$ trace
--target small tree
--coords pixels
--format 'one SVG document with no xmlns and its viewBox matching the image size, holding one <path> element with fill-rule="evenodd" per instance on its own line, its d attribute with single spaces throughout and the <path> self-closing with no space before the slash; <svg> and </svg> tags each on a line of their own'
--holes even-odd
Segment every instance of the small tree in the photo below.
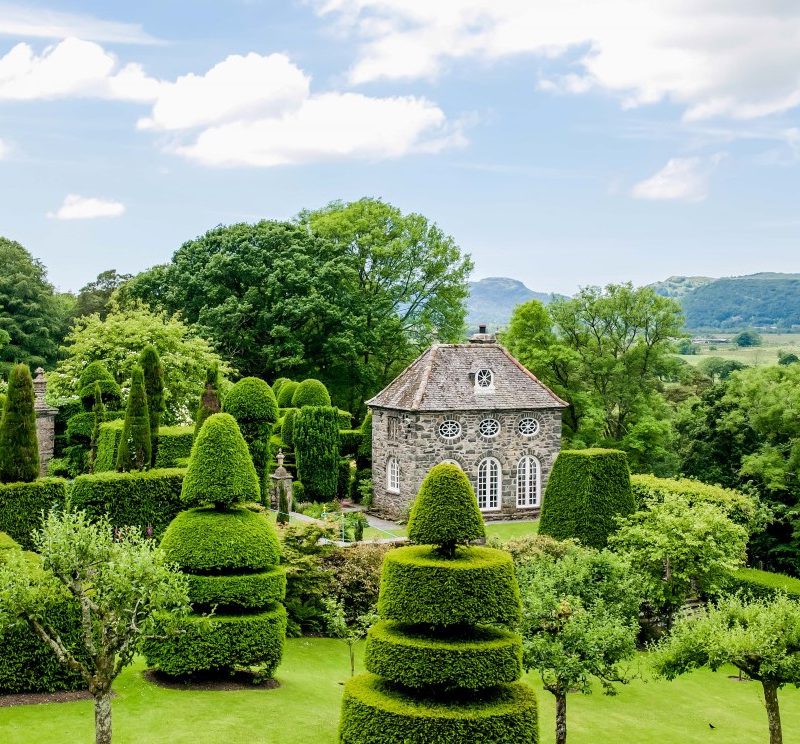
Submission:
<svg viewBox="0 0 800 744">
<path fill-rule="evenodd" d="M 222 410 L 221 401 L 219 391 L 220 379 L 219 370 L 217 365 L 213 365 L 207 369 L 204 389 L 201 395 L 195 417 L 195 427 L 194 436 L 196 438 L 206 418 Z"/>
<path fill-rule="evenodd" d="M 762 343 L 762 339 L 761 335 L 753 331 L 745 331 L 740 333 L 733 338 L 733 343 L 740 347 L 749 347 L 760 346 Z"/>
<path fill-rule="evenodd" d="M 154 345 L 148 345 L 142 351 L 139 361 L 143 371 L 145 392 L 146 393 L 150 426 L 151 450 L 151 465 L 155 464 L 157 456 L 158 442 L 158 433 L 162 415 L 166 409 L 164 394 L 164 376 L 163 369 L 159 355 Z"/>
<path fill-rule="evenodd" d="M 788 683 L 800 687 L 800 604 L 780 594 L 775 599 L 747 601 L 739 597 L 724 598 L 716 606 L 697 615 L 683 618 L 677 622 L 671 634 L 660 643 L 654 656 L 654 669 L 660 675 L 671 680 L 679 675 L 706 666 L 714 670 L 725 664 L 731 664 L 762 685 L 769 727 L 770 744 L 783 744 L 778 694 L 779 689 Z"/>
<path fill-rule="evenodd" d="M 19 364 L 13 368 L 10 375 L 0 428 L 0 482 L 28 482 L 36 480 L 39 474 L 39 457 L 36 427 L 35 399 L 31 374 L 27 365 Z"/>
<path fill-rule="evenodd" d="M 152 447 L 150 435 L 150 422 L 147 398 L 145 391 L 142 367 L 134 367 L 122 433 L 119 445 L 117 461 L 117 470 L 121 472 L 135 470 L 142 470 L 149 466 L 151 461 Z"/>
<path fill-rule="evenodd" d="M 112 683 L 122 670 L 131 663 L 142 638 L 153 632 L 155 614 L 166 612 L 184 613 L 188 609 L 187 580 L 174 570 L 155 543 L 141 537 L 135 529 L 113 531 L 105 517 L 93 524 L 82 511 L 47 515 L 42 530 L 33 538 L 41 558 L 41 571 L 33 571 L 29 560 L 16 550 L 0 568 L 0 630 L 24 622 L 53 651 L 61 662 L 81 675 L 94 700 L 96 744 L 110 744 L 112 739 L 111 696 Z M 82 649 L 69 648 L 50 622 L 48 607 L 65 592 L 74 597 L 81 609 Z"/>
<path fill-rule="evenodd" d="M 96 457 L 101 425 L 105 420 L 105 406 L 102 399 L 102 391 L 99 382 L 95 382 L 95 401 L 93 407 L 94 420 L 88 464 L 91 472 L 93 470 Z"/>
<path fill-rule="evenodd" d="M 323 599 L 325 609 L 327 628 L 330 635 L 344 641 L 348 647 L 351 677 L 355 676 L 355 643 L 366 638 L 369 629 L 378 619 L 377 613 L 373 611 L 358 616 L 353 620 L 349 620 L 346 614 L 343 602 L 335 598 L 327 597 Z"/>
<path fill-rule="evenodd" d="M 556 744 L 567 744 L 567 694 L 574 689 L 589 694 L 592 680 L 598 680 L 607 694 L 615 694 L 614 683 L 626 681 L 622 663 L 635 654 L 640 597 L 639 588 L 628 563 L 620 557 L 609 552 L 583 548 L 567 541 L 562 554 L 546 542 L 540 551 L 530 551 L 517 568 L 523 607 L 521 630 L 523 637 L 523 663 L 526 669 L 534 669 L 540 674 L 545 689 L 556 698 Z"/>
</svg>

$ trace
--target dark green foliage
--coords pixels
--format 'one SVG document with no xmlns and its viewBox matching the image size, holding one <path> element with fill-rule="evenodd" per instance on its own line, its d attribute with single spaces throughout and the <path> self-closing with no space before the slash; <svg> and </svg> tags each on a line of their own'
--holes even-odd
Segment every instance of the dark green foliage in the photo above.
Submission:
<svg viewBox="0 0 800 744">
<path fill-rule="evenodd" d="M 111 408 L 118 408 L 121 396 L 120 388 L 105 364 L 100 361 L 95 361 L 88 364 L 81 373 L 77 386 L 78 394 L 85 410 L 90 411 L 94 403 L 95 383 L 99 383 L 104 403 Z"/>
<path fill-rule="evenodd" d="M 429 544 L 401 548 L 389 552 L 384 560 L 383 574 L 378 610 L 382 618 L 409 624 L 424 624 L 448 626 L 463 624 L 497 624 L 514 625 L 520 618 L 519 593 L 510 554 L 493 548 L 473 547 L 459 549 L 454 558 L 443 557 Z"/>
<path fill-rule="evenodd" d="M 605 547 L 609 536 L 616 528 L 615 519 L 635 511 L 626 454 L 617 450 L 587 449 L 562 451 L 557 458 L 550 476 L 544 497 L 539 534 L 549 535 L 559 540 L 573 538 L 578 540 L 585 546 L 600 549 Z"/>
<path fill-rule="evenodd" d="M 0 483 L 32 482 L 39 476 L 39 457 L 36 424 L 35 402 L 32 378 L 28 366 L 20 363 L 13 368 L 9 378 L 7 396 L 0 422 Z"/>
<path fill-rule="evenodd" d="M 152 448 L 149 409 L 144 384 L 143 370 L 138 366 L 133 369 L 131 384 L 121 438 L 119 443 L 116 466 L 118 471 L 142 470 L 149 467 L 151 460 Z"/>
<path fill-rule="evenodd" d="M 159 428 L 159 449 L 155 467 L 161 469 L 165 468 L 186 467 L 188 458 L 191 453 L 194 437 L 194 429 L 190 426 L 172 426 Z M 118 447 L 123 428 L 123 420 L 114 420 L 101 424 L 94 467 L 94 472 L 103 472 L 115 469 Z M 117 412 L 106 412 L 113 414 Z"/>
<path fill-rule="evenodd" d="M 211 503 L 221 507 L 251 501 L 258 501 L 260 494 L 259 481 L 245 441 L 234 418 L 225 412 L 213 415 L 206 420 L 194 443 L 183 487 L 182 498 L 188 507 Z"/>
<path fill-rule="evenodd" d="M 800 362 L 800 357 L 794 353 L 790 353 L 779 351 L 778 354 L 778 364 L 784 366 L 794 364 Z"/>
<path fill-rule="evenodd" d="M 278 505 L 277 503 L 278 512 L 276 518 L 277 524 L 288 524 L 290 520 L 289 513 L 291 508 L 288 497 L 286 486 L 281 481 L 279 488 Z"/>
<path fill-rule="evenodd" d="M 69 444 L 77 444 L 85 447 L 89 447 L 94 429 L 96 418 L 93 411 L 84 411 L 71 417 L 67 423 L 66 433 Z"/>
<path fill-rule="evenodd" d="M 295 408 L 301 408 L 307 406 L 313 406 L 318 407 L 331 405 L 331 399 L 327 389 L 323 383 L 318 380 L 309 378 L 299 383 L 295 389 L 292 397 L 291 406 Z"/>
<path fill-rule="evenodd" d="M 206 370 L 206 380 L 203 392 L 202 392 L 195 417 L 195 422 L 194 435 L 196 437 L 206 419 L 213 414 L 218 413 L 222 410 L 219 388 L 220 380 L 219 370 L 217 366 L 212 366 Z"/>
<path fill-rule="evenodd" d="M 196 573 L 231 573 L 239 571 L 263 571 L 277 564 L 280 558 L 280 547 L 275 530 L 264 514 L 254 512 L 244 508 L 235 508 L 225 511 L 204 507 L 182 512 L 174 519 L 165 532 L 161 545 L 169 559 L 185 571 Z"/>
<path fill-rule="evenodd" d="M 364 467 L 371 466 L 372 454 L 372 412 L 370 409 L 367 413 L 361 427 L 362 436 L 360 445 L 357 452 L 359 467 Z"/>
<path fill-rule="evenodd" d="M 73 482 L 70 493 L 70 503 L 74 508 L 83 510 L 93 516 L 107 515 L 114 528 L 129 525 L 138 526 L 144 532 L 151 530 L 155 537 L 159 537 L 183 507 L 180 497 L 185 469 L 154 469 L 153 470 L 122 473 L 111 471 L 78 476 Z"/>
<path fill-rule="evenodd" d="M 740 347 L 747 347 L 760 346 L 762 343 L 762 337 L 757 333 L 753 331 L 743 331 L 735 336 L 733 339 L 734 344 Z"/>
<path fill-rule="evenodd" d="M 459 632 L 448 632 L 439 637 L 432 635 L 429 628 L 424 627 L 419 630 L 390 621 L 381 621 L 370 628 L 365 660 L 366 669 L 392 682 L 414 688 L 422 688 L 434 686 L 449 688 L 455 687 L 476 690 L 514 681 L 518 679 L 522 662 L 522 642 L 520 636 L 507 630 L 485 626 L 467 628 Z"/>
<path fill-rule="evenodd" d="M 339 418 L 339 426 L 340 430 L 345 429 L 349 429 L 352 427 L 352 423 L 353 415 L 348 411 L 341 409 L 337 409 L 338 414 Z"/>
<path fill-rule="evenodd" d="M 795 599 L 800 599 L 800 579 L 783 574 L 770 572 L 751 568 L 743 568 L 732 573 L 729 591 L 740 591 L 756 598 L 772 598 L 779 593 L 783 593 Z"/>
<path fill-rule="evenodd" d="M 460 698 L 443 698 L 438 694 L 410 697 L 375 675 L 366 674 L 352 679 L 345 685 L 340 728 L 340 744 L 385 744 L 389 742 L 402 742 L 406 744 L 453 744 L 457 743 L 504 744 L 535 744 L 538 740 L 538 719 L 535 691 L 523 684 L 516 683 L 482 691 L 479 699 L 472 692 Z"/>
<path fill-rule="evenodd" d="M 296 503 L 306 500 L 305 489 L 304 484 L 300 481 L 295 481 L 293 484 L 293 498 Z"/>
<path fill-rule="evenodd" d="M 216 605 L 220 608 L 262 608 L 282 601 L 286 592 L 286 572 L 281 566 L 263 572 L 239 574 L 188 574 L 189 586 L 189 598 L 194 608 L 210 608 Z"/>
<path fill-rule="evenodd" d="M 273 382 L 271 386 L 276 398 L 279 394 L 280 390 L 285 383 L 289 381 L 290 378 L 280 377 Z"/>
<path fill-rule="evenodd" d="M 166 639 L 146 640 L 142 646 L 149 665 L 166 674 L 173 676 L 185 676 L 200 672 L 225 672 L 236 668 L 258 666 L 261 674 L 266 677 L 271 676 L 281 660 L 286 629 L 286 609 L 280 604 L 263 612 L 229 615 L 219 614 L 208 617 L 192 614 L 177 621 L 177 633 L 169 635 Z"/>
<path fill-rule="evenodd" d="M 128 274 L 119 274 L 115 269 L 100 272 L 95 280 L 86 284 L 80 289 L 75 302 L 74 314 L 75 318 L 87 315 L 97 314 L 104 319 L 108 314 L 111 297 L 114 292 L 133 277 Z"/>
<path fill-rule="evenodd" d="M 460 467 L 451 464 L 443 463 L 433 467 L 426 476 L 412 505 L 408 523 L 408 535 L 411 542 L 421 545 L 435 545 L 443 555 L 453 556 L 457 545 L 467 544 L 472 541 L 485 539 L 484 524 L 473 489 L 466 475 Z"/>
<path fill-rule="evenodd" d="M 88 461 L 89 469 L 93 470 L 96 457 L 98 443 L 100 436 L 100 428 L 105 419 L 105 407 L 102 400 L 102 393 L 99 383 L 95 383 L 95 399 L 92 411 L 94 419 Z"/>
<path fill-rule="evenodd" d="M 344 456 L 356 456 L 361 445 L 362 439 L 362 433 L 360 429 L 345 429 L 340 431 L 340 453 Z"/>
<path fill-rule="evenodd" d="M 292 402 L 294 394 L 300 384 L 292 380 L 288 380 L 281 386 L 280 391 L 277 395 L 277 401 L 280 408 L 288 408 L 293 406 Z"/>
<path fill-rule="evenodd" d="M 147 345 L 140 356 L 139 363 L 143 371 L 145 392 L 147 400 L 150 424 L 150 432 L 152 448 L 151 465 L 155 466 L 157 460 L 159 428 L 162 415 L 166 409 L 164 394 L 164 374 L 159 355 L 154 345 Z"/>
<path fill-rule="evenodd" d="M 362 503 L 367 509 L 372 503 L 365 503 L 363 497 L 362 490 L 365 486 L 361 484 L 371 484 L 372 474 L 371 468 L 360 468 L 356 469 L 351 485 L 351 492 L 350 496 L 353 501 Z"/>
<path fill-rule="evenodd" d="M 338 415 L 336 409 L 331 407 L 315 407 L 307 406 L 297 414 L 294 426 L 293 440 L 299 479 L 303 482 L 307 498 L 314 501 L 325 501 L 333 499 L 337 493 L 339 453 L 339 436 Z"/>
<path fill-rule="evenodd" d="M 340 458 L 337 473 L 337 479 L 336 498 L 340 501 L 348 498 L 350 493 L 350 486 L 352 474 L 352 470 L 351 461 L 347 458 Z M 360 541 L 360 537 L 356 539 Z"/>
<path fill-rule="evenodd" d="M 293 448 L 294 444 L 294 428 L 297 414 L 299 413 L 299 409 L 291 408 L 287 408 L 283 416 L 283 423 L 281 429 L 281 438 L 288 448 Z"/>
<path fill-rule="evenodd" d="M 67 482 L 59 478 L 41 478 L 33 482 L 26 483 L 22 482 L 6 484 L 0 484 L 0 531 L 6 532 L 26 550 L 33 549 L 32 533 L 41 527 L 42 513 L 47 512 L 54 508 L 62 508 L 67 498 Z"/>
</svg>

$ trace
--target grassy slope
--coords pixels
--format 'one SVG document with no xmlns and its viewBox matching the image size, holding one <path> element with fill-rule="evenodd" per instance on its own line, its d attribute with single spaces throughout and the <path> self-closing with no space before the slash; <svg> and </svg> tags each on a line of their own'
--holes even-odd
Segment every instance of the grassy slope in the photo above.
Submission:
<svg viewBox="0 0 800 744">
<path fill-rule="evenodd" d="M 733 359 L 749 366 L 765 366 L 777 364 L 779 350 L 789 353 L 794 353 L 800 356 L 800 334 L 762 334 L 762 346 L 741 348 L 732 345 L 718 345 L 714 351 L 703 345 L 698 345 L 698 353 L 694 355 L 681 355 L 680 358 L 692 365 L 697 365 L 706 357 L 714 356 L 726 359 Z M 731 334 L 708 333 L 708 335 L 732 337 Z"/>
<path fill-rule="evenodd" d="M 125 671 L 115 685 L 117 696 L 113 703 L 115 740 L 119 744 L 209 744 L 219 742 L 231 744 L 335 744 L 341 686 L 347 674 L 347 652 L 343 642 L 324 639 L 295 639 L 288 641 L 283 665 L 278 669 L 279 689 L 226 692 L 189 692 L 161 689 L 146 682 L 141 675 L 143 661 Z M 661 744 L 758 744 L 766 740 L 766 719 L 757 683 L 739 683 L 728 678 L 728 673 L 700 671 L 671 683 L 638 680 L 623 688 L 617 697 L 571 695 L 568 702 L 570 744 L 617 744 L 621 742 L 657 742 Z M 0 740 L 6 744 L 48 744 L 52 742 L 88 742 L 94 739 L 91 702 L 84 702 L 0 708 Z M 793 688 L 780 692 L 786 743 L 800 740 L 800 691 Z M 553 743 L 553 699 L 538 686 L 542 713 L 542 744 Z"/>
</svg>

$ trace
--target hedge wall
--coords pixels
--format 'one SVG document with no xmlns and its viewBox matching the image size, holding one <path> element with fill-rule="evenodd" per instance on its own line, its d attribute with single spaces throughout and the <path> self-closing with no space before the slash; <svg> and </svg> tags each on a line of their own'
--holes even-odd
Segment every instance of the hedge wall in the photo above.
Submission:
<svg viewBox="0 0 800 744">
<path fill-rule="evenodd" d="M 350 456 L 355 457 L 357 454 L 362 441 L 362 433 L 360 429 L 344 429 L 339 431 L 340 437 L 340 453 L 344 456 Z"/>
<path fill-rule="evenodd" d="M 85 510 L 91 514 L 107 514 L 113 526 L 135 525 L 145 529 L 150 525 L 155 536 L 160 536 L 172 520 L 183 509 L 180 496 L 185 469 L 155 469 L 147 471 L 137 471 L 121 473 L 107 472 L 79 476 L 73 482 L 70 494 L 70 501 L 74 507 Z"/>
<path fill-rule="evenodd" d="M 60 478 L 42 478 L 29 483 L 0 484 L 0 531 L 6 532 L 25 549 L 33 549 L 32 533 L 41 527 L 41 515 L 55 507 L 62 507 L 67 499 L 67 481 Z"/>
<path fill-rule="evenodd" d="M 171 426 L 159 428 L 159 442 L 155 467 L 161 469 L 178 467 L 180 461 L 190 456 L 194 435 L 194 426 Z M 95 473 L 114 471 L 116 467 L 117 451 L 122 432 L 124 422 L 120 420 L 113 420 L 101 424 L 94 469 Z"/>
<path fill-rule="evenodd" d="M 743 568 L 732 573 L 730 587 L 732 591 L 740 590 L 758 598 L 770 598 L 781 592 L 793 598 L 800 599 L 800 579 L 783 574 L 770 572 L 751 568 Z"/>
</svg>

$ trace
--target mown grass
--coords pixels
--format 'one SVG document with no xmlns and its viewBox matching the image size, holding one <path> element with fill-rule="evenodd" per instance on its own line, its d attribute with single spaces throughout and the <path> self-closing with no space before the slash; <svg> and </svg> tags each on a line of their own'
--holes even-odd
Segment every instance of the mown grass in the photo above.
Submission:
<svg viewBox="0 0 800 744">
<path fill-rule="evenodd" d="M 492 522 L 486 522 L 486 530 L 487 538 L 496 537 L 501 540 L 505 540 L 527 534 L 535 534 L 538 530 L 538 520 L 518 520 L 520 521 L 498 523 Z M 389 531 L 371 527 L 365 529 L 363 540 L 376 540 L 385 538 L 406 536 L 405 527 L 400 526 Z"/>
<path fill-rule="evenodd" d="M 116 697 L 113 703 L 114 741 L 118 744 L 313 744 L 335 744 L 342 686 L 349 672 L 346 646 L 341 642 L 328 639 L 289 639 L 284 660 L 277 674 L 280 688 L 220 692 L 168 690 L 151 684 L 142 675 L 144 665 L 141 658 L 121 675 L 115 685 Z M 765 715 L 758 683 L 731 680 L 732 670 L 700 671 L 672 682 L 647 680 L 646 656 L 638 657 L 640 678 L 621 688 L 618 695 L 610 698 L 597 692 L 591 696 L 571 695 L 568 704 L 570 744 L 650 744 L 760 744 L 768 740 Z M 93 715 L 90 701 L 0 708 L 0 741 L 4 744 L 51 744 L 55 742 L 93 742 Z M 780 692 L 785 742 L 800 742 L 800 691 L 792 688 Z M 554 710 L 552 695 L 543 691 L 535 675 L 528 676 L 539 692 L 542 744 L 553 744 Z"/>
<path fill-rule="evenodd" d="M 693 365 L 697 365 L 704 359 L 710 357 L 717 357 L 735 360 L 750 366 L 766 366 L 778 364 L 778 351 L 800 355 L 800 334 L 763 334 L 761 346 L 740 348 L 732 344 L 722 344 L 713 349 L 705 345 L 698 345 L 696 355 L 680 355 L 680 358 Z M 705 335 L 733 338 L 732 334 L 722 334 L 710 333 Z"/>
</svg>

